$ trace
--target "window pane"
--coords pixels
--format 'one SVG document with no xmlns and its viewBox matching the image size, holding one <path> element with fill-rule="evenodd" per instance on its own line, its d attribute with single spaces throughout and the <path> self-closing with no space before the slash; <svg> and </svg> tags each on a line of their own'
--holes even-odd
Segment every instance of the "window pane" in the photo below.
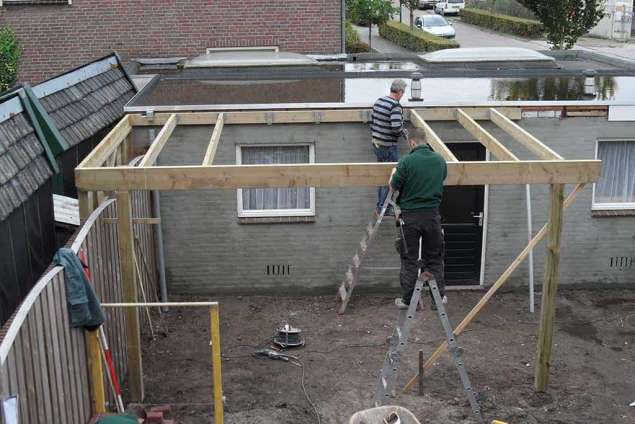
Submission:
<svg viewBox="0 0 635 424">
<path fill-rule="evenodd" d="M 280 209 L 310 209 L 310 188 L 247 188 L 242 190 L 243 202 L 243 210 Z M 242 164 L 270 164 L 309 163 L 309 146 L 242 146 L 241 150 Z"/>
<path fill-rule="evenodd" d="M 602 171 L 602 175 L 596 184 L 595 199 L 595 203 L 628 203 L 635 202 L 635 141 L 603 141 L 598 143 L 598 159 L 603 160 Z"/>
</svg>

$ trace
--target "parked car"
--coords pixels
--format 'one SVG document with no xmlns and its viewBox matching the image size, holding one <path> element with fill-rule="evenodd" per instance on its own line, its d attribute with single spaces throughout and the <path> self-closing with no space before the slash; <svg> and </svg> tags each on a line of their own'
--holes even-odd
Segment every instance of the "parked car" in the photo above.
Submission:
<svg viewBox="0 0 635 424">
<path fill-rule="evenodd" d="M 448 14 L 459 14 L 461 9 L 465 8 L 465 0 L 444 0 L 442 1 L 438 1 L 435 5 L 434 9 L 435 13 L 443 15 Z"/>
<path fill-rule="evenodd" d="M 437 2 L 437 0 L 419 0 L 418 7 L 420 9 L 426 10 L 427 9 L 434 9 L 435 6 Z"/>
<path fill-rule="evenodd" d="M 448 38 L 454 38 L 456 34 L 455 35 L 455 30 L 451 23 L 448 23 L 443 17 L 436 15 L 426 15 L 415 18 L 415 25 L 416 27 L 433 35 Z"/>
</svg>

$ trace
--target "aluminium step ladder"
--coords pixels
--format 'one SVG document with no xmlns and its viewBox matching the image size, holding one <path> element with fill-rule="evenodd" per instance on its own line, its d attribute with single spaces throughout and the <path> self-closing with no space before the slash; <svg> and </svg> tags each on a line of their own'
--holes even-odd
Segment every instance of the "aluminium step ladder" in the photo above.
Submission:
<svg viewBox="0 0 635 424">
<path fill-rule="evenodd" d="M 432 279 L 424 281 L 423 272 L 417 280 L 408 310 L 400 310 L 397 325 L 389 343 L 389 348 L 384 360 L 383 368 L 380 373 L 373 406 L 381 406 L 388 400 L 395 397 L 395 383 L 402 355 L 406 350 L 411 328 L 414 321 L 418 305 L 421 303 L 421 293 L 426 283 L 429 287 L 444 331 L 448 342 L 448 347 L 460 377 L 465 392 L 473 412 L 479 422 L 484 423 L 480 408 L 473 390 L 456 342 L 456 337 L 449 322 L 436 280 Z"/>
<path fill-rule="evenodd" d="M 351 263 L 348 268 L 345 274 L 345 278 L 338 289 L 337 298 L 340 300 L 341 304 L 338 310 L 338 314 L 343 314 L 351 298 L 353 290 L 357 283 L 361 268 L 362 261 L 366 254 L 371 243 L 374 239 L 379 229 L 381 223 L 389 206 L 392 206 L 396 221 L 399 214 L 399 210 L 396 202 L 399 192 L 390 188 L 379 214 L 373 223 L 372 219 L 368 224 L 364 235 L 359 243 L 359 247 L 352 259 Z"/>
</svg>

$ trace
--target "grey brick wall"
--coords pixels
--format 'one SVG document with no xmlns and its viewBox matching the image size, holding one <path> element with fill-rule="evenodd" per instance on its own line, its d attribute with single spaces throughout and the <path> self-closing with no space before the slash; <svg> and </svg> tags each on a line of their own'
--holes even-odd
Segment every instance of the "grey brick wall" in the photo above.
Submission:
<svg viewBox="0 0 635 424">
<path fill-rule="evenodd" d="M 376 202 L 376 190 L 372 188 L 316 189 L 316 217 L 313 223 L 246 225 L 237 220 L 236 190 L 184 191 L 161 193 L 161 201 L 168 282 L 172 293 L 267 293 L 332 292 L 341 279 Z M 635 283 L 635 269 L 610 268 L 610 256 L 635 256 L 635 217 L 591 218 L 591 186 L 588 186 L 565 214 L 561 267 L 561 284 L 591 283 L 592 284 Z M 354 162 L 375 161 L 369 145 L 367 126 L 360 124 L 310 124 L 303 125 L 268 126 L 264 125 L 225 126 L 214 164 L 234 164 L 236 144 L 278 143 L 314 143 L 317 162 Z M 490 190 L 485 272 L 485 285 L 491 285 L 527 243 L 524 186 L 492 186 Z M 521 125 L 568 158 L 593 158 L 597 138 L 626 137 L 633 134 L 633 125 L 626 123 L 608 123 L 605 118 L 569 118 L 564 120 L 531 118 L 522 120 Z M 365 262 L 359 289 L 383 289 L 398 286 L 398 258 L 392 247 L 394 225 L 388 221 L 383 227 Z M 207 126 L 178 127 L 159 158 L 159 164 L 198 164 L 202 159 L 213 128 Z M 548 186 L 532 186 L 534 232 L 546 221 L 548 206 Z M 432 125 L 444 141 L 473 141 L 472 137 L 454 123 L 439 122 Z M 522 159 L 532 157 L 526 150 L 490 125 L 483 123 Z M 535 251 L 536 285 L 542 284 L 544 242 Z M 527 285 L 527 265 L 523 264 L 511 278 L 509 285 Z M 289 275 L 267 275 L 267 265 L 290 265 Z"/>
</svg>

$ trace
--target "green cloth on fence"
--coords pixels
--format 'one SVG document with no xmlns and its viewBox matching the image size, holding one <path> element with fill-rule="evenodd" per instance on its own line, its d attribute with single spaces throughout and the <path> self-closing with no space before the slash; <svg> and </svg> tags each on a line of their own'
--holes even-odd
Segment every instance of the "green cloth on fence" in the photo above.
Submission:
<svg viewBox="0 0 635 424">
<path fill-rule="evenodd" d="M 71 326 L 75 328 L 82 327 L 90 331 L 97 329 L 105 320 L 105 316 L 101 308 L 100 303 L 85 273 L 81 262 L 79 258 L 71 249 L 66 248 L 62 248 L 58 250 L 53 259 L 55 264 L 64 267 L 64 277 L 66 289 L 66 299 L 69 307 L 69 311 Z"/>
<path fill-rule="evenodd" d="M 138 424 L 137 418 L 131 415 L 113 415 L 111 416 L 106 416 L 99 419 L 96 424 Z"/>
</svg>

